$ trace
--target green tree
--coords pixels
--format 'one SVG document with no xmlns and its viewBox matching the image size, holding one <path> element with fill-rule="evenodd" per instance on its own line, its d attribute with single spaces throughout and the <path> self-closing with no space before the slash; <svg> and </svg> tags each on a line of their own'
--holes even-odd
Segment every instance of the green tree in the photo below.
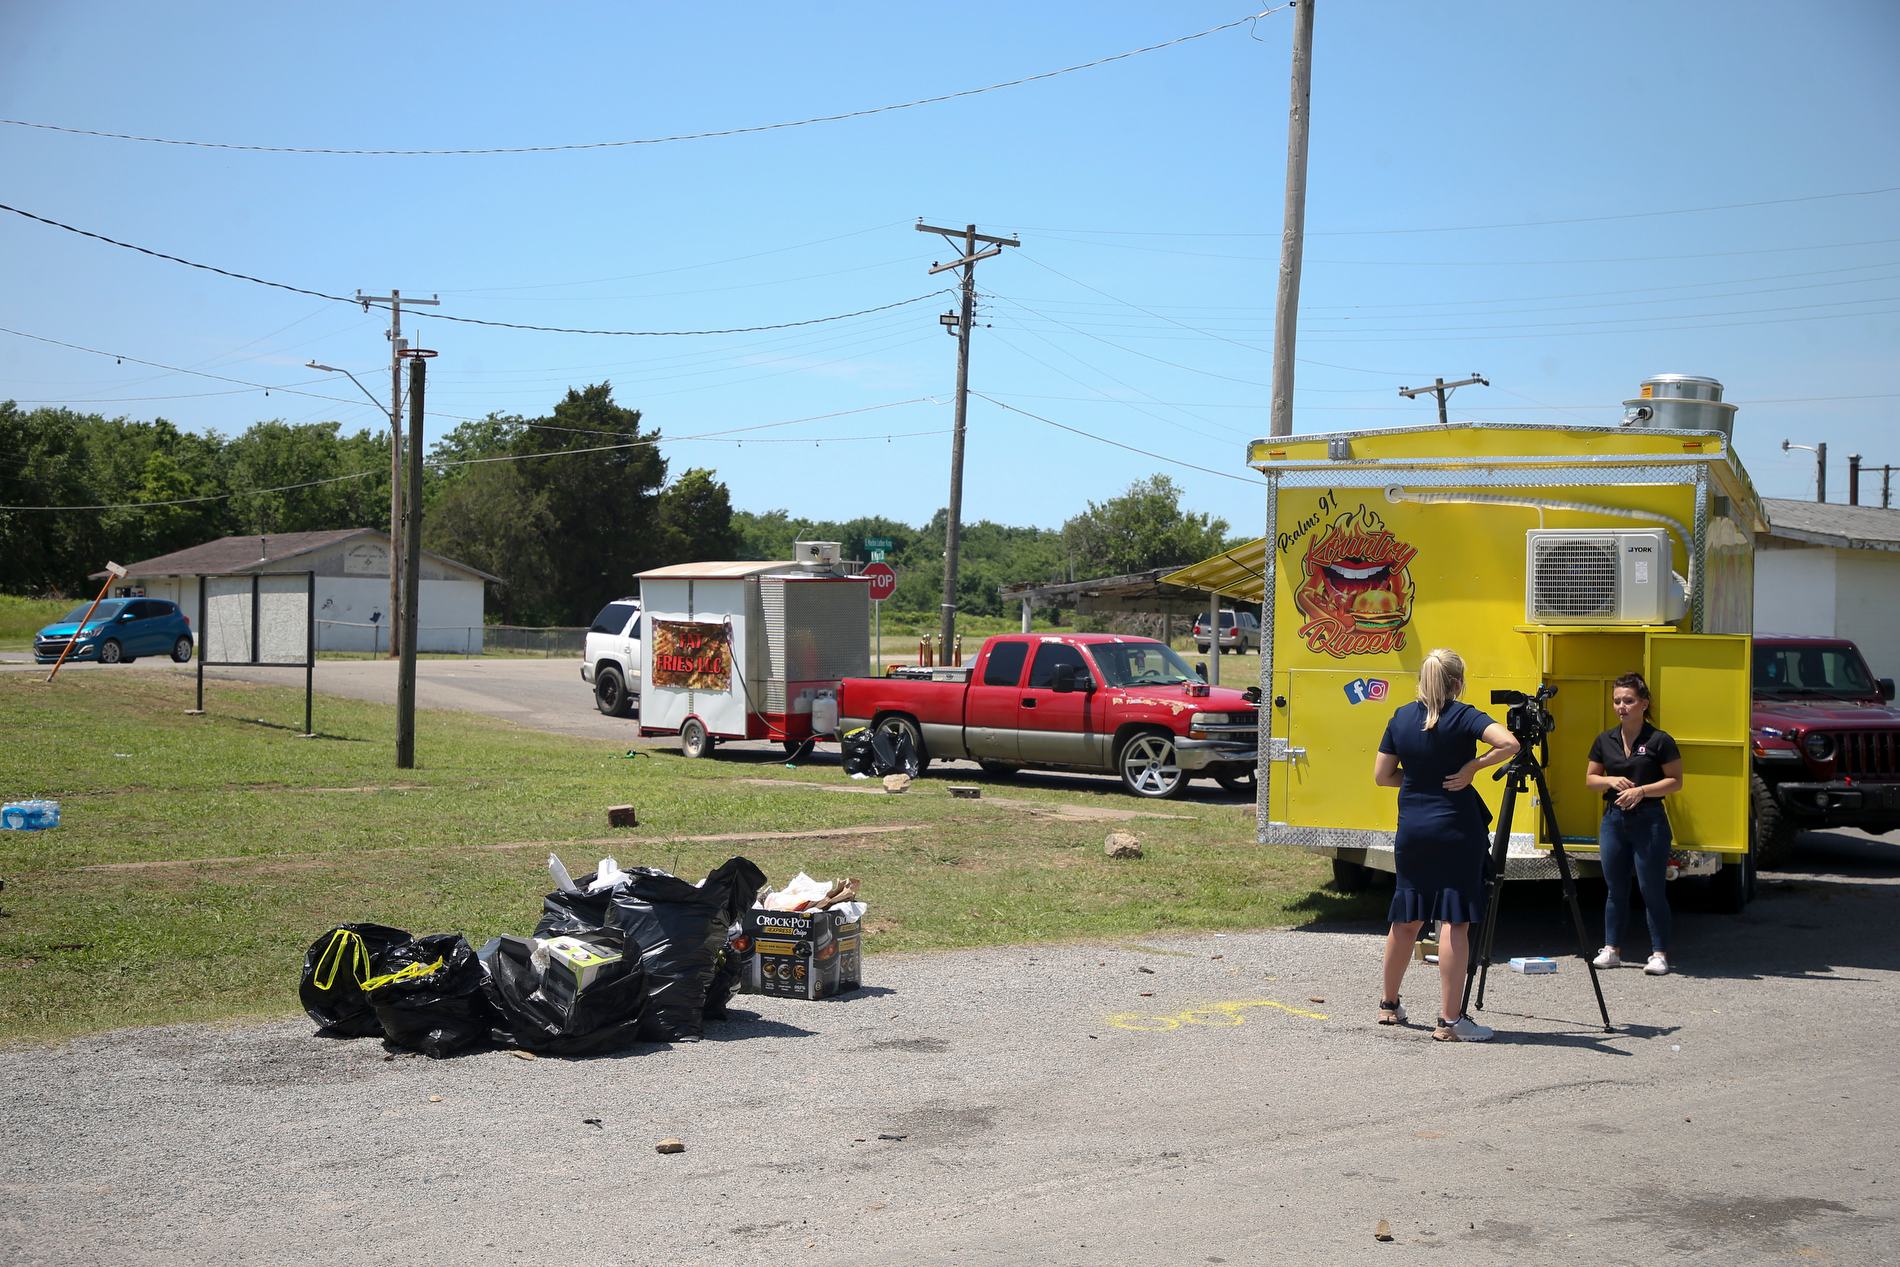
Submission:
<svg viewBox="0 0 1900 1267">
<path fill-rule="evenodd" d="M 1208 558 L 1226 548 L 1229 524 L 1224 520 L 1180 508 L 1181 489 L 1162 473 L 1132 483 L 1122 495 L 1100 503 L 1090 502 L 1086 511 L 1066 521 L 1061 532 L 1064 545 L 1074 554 L 1078 576 L 1117 576 L 1160 567 L 1180 567 Z"/>
<path fill-rule="evenodd" d="M 656 545 L 665 563 L 736 559 L 742 544 L 741 534 L 733 521 L 728 487 L 715 479 L 712 470 L 697 468 L 688 470 L 659 494 L 655 515 L 658 538 Z"/>
<path fill-rule="evenodd" d="M 549 509 L 547 491 L 533 488 L 516 462 L 498 462 L 469 467 L 428 505 L 423 518 L 423 537 L 426 548 L 505 579 L 492 595 L 503 624 L 514 624 L 562 607 L 553 591 L 549 548 L 557 533 L 557 520 Z"/>
</svg>

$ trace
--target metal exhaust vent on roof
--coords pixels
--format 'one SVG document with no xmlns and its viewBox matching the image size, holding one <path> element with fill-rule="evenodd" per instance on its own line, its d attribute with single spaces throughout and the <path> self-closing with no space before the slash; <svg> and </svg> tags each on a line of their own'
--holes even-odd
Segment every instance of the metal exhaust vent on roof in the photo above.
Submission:
<svg viewBox="0 0 1900 1267">
<path fill-rule="evenodd" d="M 1642 531 L 1594 530 L 1532 530 L 1527 533 L 1526 618 L 1530 624 L 1672 624 L 1682 619 L 1688 605 L 1685 585 L 1672 569 L 1672 539 L 1665 529 Z"/>
</svg>

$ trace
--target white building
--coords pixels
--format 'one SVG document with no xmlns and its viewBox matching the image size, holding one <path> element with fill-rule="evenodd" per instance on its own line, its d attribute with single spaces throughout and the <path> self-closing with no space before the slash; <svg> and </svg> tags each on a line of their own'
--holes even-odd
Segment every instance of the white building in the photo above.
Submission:
<svg viewBox="0 0 1900 1267">
<path fill-rule="evenodd" d="M 389 584 L 390 537 L 379 529 L 355 529 L 231 537 L 128 565 L 126 576 L 113 584 L 114 597 L 145 596 L 176 601 L 197 628 L 200 622 L 198 576 L 315 572 L 316 644 L 318 651 L 387 651 L 390 645 Z M 484 585 L 501 580 L 474 568 L 424 551 L 420 574 L 418 650 L 480 654 L 483 644 Z"/>
<path fill-rule="evenodd" d="M 1771 530 L 1757 537 L 1755 559 L 1754 626 L 1755 632 L 1838 636 L 1855 640 L 1876 677 L 1900 677 L 1900 510 L 1765 498 Z"/>
</svg>

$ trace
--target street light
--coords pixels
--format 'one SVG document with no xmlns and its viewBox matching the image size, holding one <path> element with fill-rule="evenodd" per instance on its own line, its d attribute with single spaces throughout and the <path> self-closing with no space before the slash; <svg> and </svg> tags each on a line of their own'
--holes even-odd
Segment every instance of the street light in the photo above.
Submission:
<svg viewBox="0 0 1900 1267">
<path fill-rule="evenodd" d="M 368 391 L 350 371 L 341 368 L 320 364 L 313 360 L 306 363 L 308 368 L 324 372 L 344 374 L 367 395 L 380 412 L 389 413 L 388 409 Z M 392 427 L 396 426 L 396 421 L 392 415 Z"/>
<path fill-rule="evenodd" d="M 1784 439 L 1781 446 L 1784 453 L 1794 448 L 1816 453 L 1817 460 L 1817 489 L 1816 502 L 1826 503 L 1826 463 L 1827 445 L 1824 441 L 1812 446 L 1791 444 L 1789 440 Z"/>
<path fill-rule="evenodd" d="M 396 651 L 393 633 L 401 610 L 402 504 L 400 459 L 402 438 L 399 413 L 392 407 L 387 409 L 346 369 L 324 365 L 311 360 L 306 366 L 317 371 L 344 374 L 367 396 L 380 412 L 385 412 L 390 419 L 392 432 L 392 451 L 390 548 L 390 574 L 391 584 L 390 607 L 392 623 L 391 656 Z"/>
</svg>

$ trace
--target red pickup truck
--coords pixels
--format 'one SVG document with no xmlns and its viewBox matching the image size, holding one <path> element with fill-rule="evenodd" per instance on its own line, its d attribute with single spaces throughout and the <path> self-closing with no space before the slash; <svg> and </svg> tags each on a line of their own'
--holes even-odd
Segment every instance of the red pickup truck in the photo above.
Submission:
<svg viewBox="0 0 1900 1267">
<path fill-rule="evenodd" d="M 1212 778 L 1231 791 L 1251 790 L 1256 769 L 1258 692 L 1211 687 L 1179 655 L 1158 640 L 1101 634 L 1005 635 L 989 638 L 971 663 L 955 668 L 894 670 L 892 677 L 844 679 L 840 695 L 840 732 L 866 725 L 908 738 L 925 766 L 933 759 L 975 759 L 987 774 L 1006 776 L 1025 768 L 1115 773 L 1136 796 L 1161 799 L 1177 797 L 1197 774 Z"/>
</svg>

